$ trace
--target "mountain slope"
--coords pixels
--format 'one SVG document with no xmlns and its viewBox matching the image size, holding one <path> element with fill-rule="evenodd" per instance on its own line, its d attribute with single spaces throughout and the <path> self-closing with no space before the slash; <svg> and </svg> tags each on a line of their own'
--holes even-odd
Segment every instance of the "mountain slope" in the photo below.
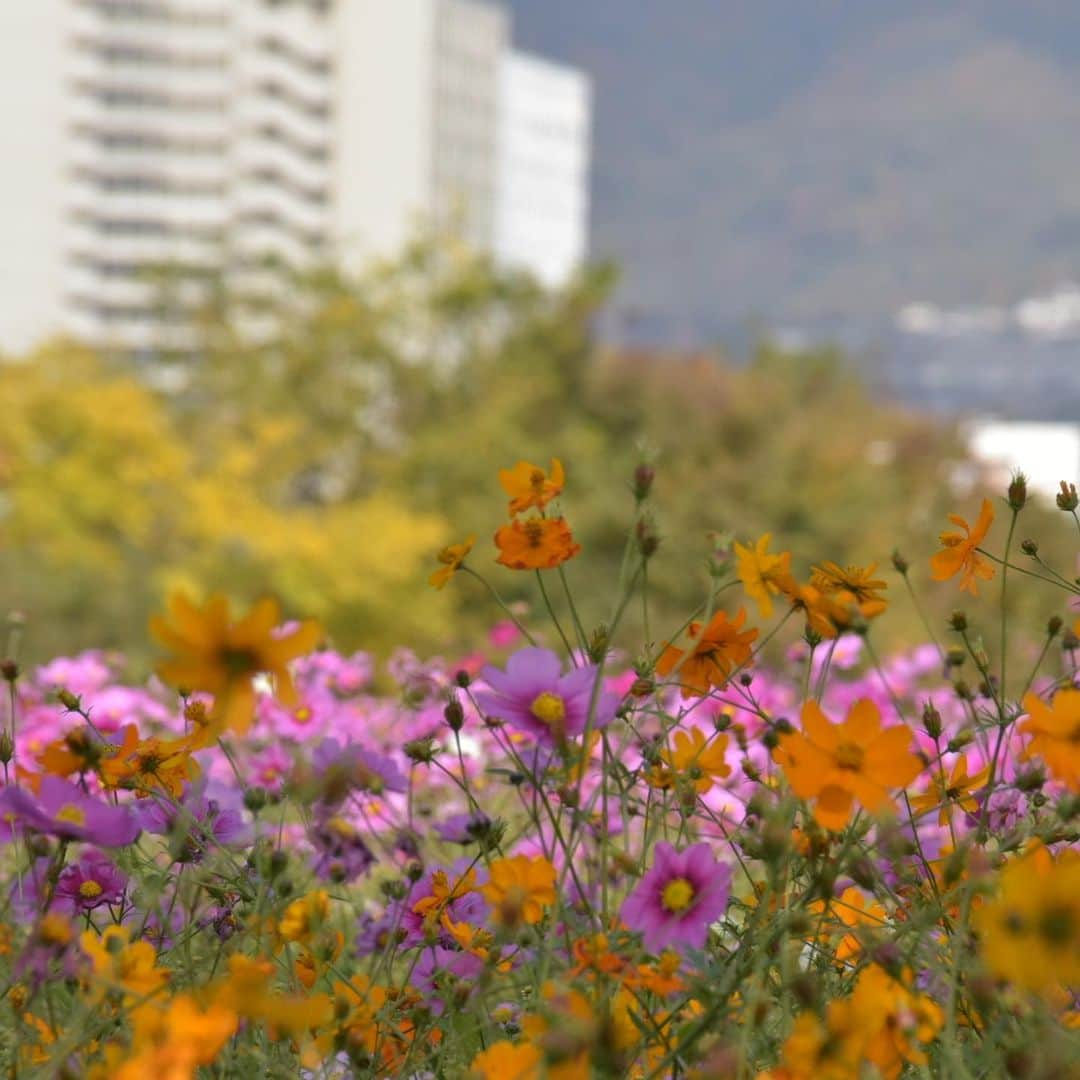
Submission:
<svg viewBox="0 0 1080 1080">
<path fill-rule="evenodd" d="M 951 302 L 1008 301 L 1077 272 L 1080 234 L 1080 145 L 1080 5 L 1044 0 L 1017 5 L 1009 0 L 952 3 L 819 0 L 618 0 L 515 0 L 517 41 L 588 68 L 596 84 L 593 248 L 622 261 L 626 275 L 619 303 L 702 338 L 753 315 L 812 322 L 838 318 L 881 318 L 915 297 Z"/>
</svg>

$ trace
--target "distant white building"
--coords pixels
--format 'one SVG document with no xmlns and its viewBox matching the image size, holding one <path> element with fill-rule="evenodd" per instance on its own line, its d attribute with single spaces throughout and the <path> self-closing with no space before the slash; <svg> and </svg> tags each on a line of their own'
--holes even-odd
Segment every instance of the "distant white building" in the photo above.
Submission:
<svg viewBox="0 0 1080 1080">
<path fill-rule="evenodd" d="M 1080 424 L 1070 423 L 984 420 L 971 423 L 968 429 L 968 444 L 973 456 L 981 463 L 997 473 L 996 482 L 1001 491 L 1007 486 L 1012 473 L 1022 471 L 1028 479 L 1028 490 L 1052 500 L 1062 480 L 1072 483 L 1080 482 Z"/>
<path fill-rule="evenodd" d="M 546 284 L 559 285 L 585 260 L 587 240 L 591 106 L 590 82 L 580 71 L 515 51 L 502 57 L 500 69 L 499 162 L 499 194 L 496 214 L 495 251 L 505 262 L 531 268 Z"/>
<path fill-rule="evenodd" d="M 200 295 L 199 273 L 218 268 L 252 271 L 269 255 L 301 267 L 333 258 L 353 267 L 376 255 L 394 255 L 421 219 L 456 221 L 474 244 L 529 268 L 548 281 L 559 280 L 584 254 L 588 144 L 587 89 L 583 76 L 509 53 L 510 24 L 503 8 L 477 0 L 5 0 L 0 3 L 0 67 L 6 80 L 0 113 L 5 148 L 0 223 L 0 349 L 20 350 L 52 332 L 69 331 L 95 344 L 135 349 L 184 345 L 180 329 L 165 325 L 153 272 L 164 265 L 183 272 L 176 300 Z M 542 80 L 547 70 L 552 122 L 549 132 L 529 99 L 529 70 Z"/>
</svg>

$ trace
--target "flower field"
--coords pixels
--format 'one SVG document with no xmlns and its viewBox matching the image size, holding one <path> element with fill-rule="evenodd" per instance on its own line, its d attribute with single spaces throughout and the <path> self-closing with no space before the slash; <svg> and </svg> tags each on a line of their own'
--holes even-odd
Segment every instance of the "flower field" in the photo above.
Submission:
<svg viewBox="0 0 1080 1080">
<path fill-rule="evenodd" d="M 147 628 L 160 660 L 150 681 L 130 681 L 122 657 L 96 650 L 26 669 L 5 660 L 0 837 L 3 841 L 0 1058 L 9 1076 L 181 1080 L 192 1077 L 659 1078 L 802 1080 L 1080 1076 L 1080 579 L 1040 556 L 1040 537 L 1027 537 L 1024 478 L 959 514 L 920 552 L 884 554 L 880 565 L 840 566 L 822 552 L 802 579 L 770 537 L 718 536 L 703 556 L 703 595 L 681 624 L 659 626 L 650 609 L 650 570 L 666 553 L 653 511 L 654 469 L 641 464 L 628 484 L 624 556 L 608 568 L 606 612 L 584 611 L 575 589 L 574 505 L 590 498 L 556 460 L 547 469 L 524 461 L 498 474 L 507 509 L 503 521 L 461 523 L 476 533 L 433 557 L 432 589 L 467 589 L 492 629 L 467 655 L 422 659 L 404 643 L 386 663 L 336 650 L 316 621 L 288 619 L 270 598 L 241 611 L 218 593 L 199 601 L 179 592 Z M 904 652 L 879 653 L 876 628 L 897 608 L 923 615 L 908 561 L 920 560 L 959 609 Z M 1043 627 L 1011 625 L 1008 594 L 1032 589 L 1047 609 Z M 1076 488 L 1062 484 L 1056 524 L 1068 544 L 1080 533 Z M 504 602 L 497 586 L 510 573 L 536 587 L 530 606 Z"/>
</svg>

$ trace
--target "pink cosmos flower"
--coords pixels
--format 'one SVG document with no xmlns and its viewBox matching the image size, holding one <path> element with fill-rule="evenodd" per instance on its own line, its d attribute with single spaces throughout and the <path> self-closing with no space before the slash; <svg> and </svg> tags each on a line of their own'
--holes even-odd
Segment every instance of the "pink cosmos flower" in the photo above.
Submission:
<svg viewBox="0 0 1080 1080">
<path fill-rule="evenodd" d="M 538 743 L 551 747 L 562 745 L 567 739 L 581 736 L 586 729 L 593 686 L 597 675 L 596 667 L 590 664 L 579 667 L 564 675 L 559 657 L 551 650 L 529 646 L 518 651 L 509 658 L 505 672 L 488 665 L 480 673 L 492 690 L 476 694 L 477 702 L 487 714 L 504 720 L 511 726 L 532 736 Z M 618 700 L 615 694 L 601 689 L 597 697 L 593 729 L 603 728 L 613 719 Z"/>
<path fill-rule="evenodd" d="M 699 950 L 705 944 L 709 927 L 724 911 L 728 903 L 732 873 L 731 868 L 716 859 L 707 843 L 698 843 L 680 852 L 664 841 L 655 846 L 653 865 L 623 903 L 620 913 L 621 919 L 630 929 L 641 932 L 646 949 L 656 954 L 673 944 Z"/>
</svg>

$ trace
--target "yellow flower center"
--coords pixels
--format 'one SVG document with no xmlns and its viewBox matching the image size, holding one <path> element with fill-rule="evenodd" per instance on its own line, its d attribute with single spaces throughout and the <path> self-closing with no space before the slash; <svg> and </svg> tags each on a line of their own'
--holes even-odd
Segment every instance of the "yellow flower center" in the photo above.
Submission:
<svg viewBox="0 0 1080 1080">
<path fill-rule="evenodd" d="M 86 825 L 86 817 L 84 811 L 71 803 L 62 807 L 56 814 L 56 819 L 80 826 Z"/>
<path fill-rule="evenodd" d="M 680 913 L 686 910 L 694 900 L 695 891 L 692 885 L 687 879 L 680 877 L 673 879 L 666 884 L 663 890 L 661 899 L 662 905 L 667 911 L 674 913 Z"/>
<path fill-rule="evenodd" d="M 546 478 L 545 473 L 539 469 L 534 469 L 530 475 L 530 486 L 534 492 L 539 493 L 542 491 Z"/>
<path fill-rule="evenodd" d="M 556 732 L 561 731 L 566 714 L 565 704 L 562 698 L 555 694 L 545 691 L 538 695 L 531 704 L 530 710 L 534 717 Z"/>
<path fill-rule="evenodd" d="M 81 897 L 85 899 L 93 899 L 101 895 L 103 891 L 102 886 L 94 880 L 88 880 L 81 883 L 78 890 Z"/>
<path fill-rule="evenodd" d="M 862 768 L 864 760 L 864 749 L 853 742 L 842 742 L 837 747 L 835 753 L 835 759 L 838 767 L 845 770 L 858 771 Z"/>
</svg>

